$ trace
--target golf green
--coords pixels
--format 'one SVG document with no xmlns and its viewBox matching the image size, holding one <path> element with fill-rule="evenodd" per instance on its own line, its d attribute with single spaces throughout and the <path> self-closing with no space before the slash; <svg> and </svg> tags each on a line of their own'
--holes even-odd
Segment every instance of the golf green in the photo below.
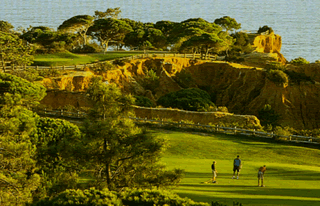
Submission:
<svg viewBox="0 0 320 206">
<path fill-rule="evenodd" d="M 185 170 L 185 175 L 179 187 L 172 189 L 182 197 L 187 197 L 200 202 L 218 202 L 230 205 L 234 202 L 239 202 L 246 205 L 320 205 L 320 149 L 308 146 L 291 143 L 283 143 L 268 139 L 263 139 L 255 137 L 238 136 L 218 134 L 192 133 L 164 130 L 154 130 L 155 135 L 165 138 L 167 141 L 167 149 L 163 156 L 162 161 L 168 169 L 179 168 Z M 233 173 L 233 160 L 239 154 L 242 161 L 242 166 L 239 179 L 232 179 Z M 267 165 L 264 183 L 265 187 L 258 187 L 257 174 L 259 167 Z M 211 166 L 213 160 L 215 160 L 218 173 L 217 180 L 217 184 L 210 181 L 212 177 Z"/>
</svg>

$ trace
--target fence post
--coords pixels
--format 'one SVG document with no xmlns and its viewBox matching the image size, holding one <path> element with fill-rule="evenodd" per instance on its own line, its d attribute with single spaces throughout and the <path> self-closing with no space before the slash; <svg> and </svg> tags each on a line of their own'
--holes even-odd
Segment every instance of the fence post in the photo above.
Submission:
<svg viewBox="0 0 320 206">
<path fill-rule="evenodd" d="M 252 135 L 255 136 L 255 129 L 253 129 L 253 131 Z"/>
<path fill-rule="evenodd" d="M 174 57 L 176 57 L 176 53 L 174 53 Z"/>
<path fill-rule="evenodd" d="M 77 69 L 77 65 L 75 65 L 74 67 L 75 71 Z"/>
<path fill-rule="evenodd" d="M 36 68 L 37 72 L 39 69 L 37 65 Z"/>
<path fill-rule="evenodd" d="M 53 68 L 52 64 L 50 67 L 51 71 Z"/>
<path fill-rule="evenodd" d="M 132 60 L 134 60 L 134 55 L 130 56 L 132 57 Z"/>
<path fill-rule="evenodd" d="M 235 135 L 237 132 L 236 128 L 237 128 L 235 125 L 234 130 L 235 128 L 234 133 Z"/>
<path fill-rule="evenodd" d="M 289 139 L 291 142 L 292 138 L 292 135 L 289 135 Z"/>
<path fill-rule="evenodd" d="M 184 58 L 186 58 L 186 53 L 184 53 Z"/>
<path fill-rule="evenodd" d="M 63 116 L 63 109 L 61 109 L 60 112 L 60 116 Z"/>
<path fill-rule="evenodd" d="M 80 113 L 78 109 L 77 114 L 78 119 L 80 117 Z"/>
<path fill-rule="evenodd" d="M 47 108 L 44 108 L 44 112 L 46 116 L 47 113 Z"/>
<path fill-rule="evenodd" d="M 11 64 L 11 69 L 14 70 L 14 64 Z"/>
</svg>

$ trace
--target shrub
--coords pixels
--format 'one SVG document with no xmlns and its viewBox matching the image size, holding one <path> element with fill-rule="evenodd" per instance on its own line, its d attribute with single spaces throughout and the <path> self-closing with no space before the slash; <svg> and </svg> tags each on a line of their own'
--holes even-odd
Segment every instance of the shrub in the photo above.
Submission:
<svg viewBox="0 0 320 206">
<path fill-rule="evenodd" d="M 272 125 L 270 126 L 274 127 L 278 125 L 278 121 L 280 118 L 280 116 L 272 109 L 271 105 L 267 104 L 265 104 L 264 107 L 259 110 L 258 115 L 259 118 L 261 122 L 261 125 L 263 126 Z"/>
<path fill-rule="evenodd" d="M 308 76 L 304 73 L 300 73 L 293 71 L 285 70 L 287 71 L 283 71 L 289 76 L 290 82 L 291 82 L 299 84 L 302 82 L 310 82 L 314 84 L 315 82 L 316 81 L 312 80 L 310 76 Z"/>
<path fill-rule="evenodd" d="M 84 47 L 78 47 L 72 50 L 73 53 L 97 53 L 102 51 L 100 47 L 96 44 L 88 44 L 86 45 L 82 46 Z"/>
<path fill-rule="evenodd" d="M 156 74 L 156 72 L 155 71 L 151 69 L 152 70 L 147 71 L 146 75 L 143 80 L 142 85 L 146 90 L 151 90 L 152 92 L 156 91 L 154 90 L 159 87 L 160 79 Z"/>
<path fill-rule="evenodd" d="M 39 76 L 41 76 L 45 78 L 50 77 L 57 77 L 61 76 L 61 70 L 57 69 L 43 69 L 39 70 Z"/>
<path fill-rule="evenodd" d="M 128 59 L 115 59 L 113 62 L 114 65 L 124 66 L 125 64 L 130 62 L 130 60 Z"/>
<path fill-rule="evenodd" d="M 234 54 L 243 53 L 251 53 L 254 49 L 251 45 L 249 37 L 247 33 L 243 32 L 237 32 L 230 35 L 231 36 L 235 39 L 235 41 L 234 45 L 231 46 L 231 50 L 229 51 L 229 55 L 232 56 L 234 56 Z"/>
<path fill-rule="evenodd" d="M 115 69 L 116 69 L 115 65 L 110 63 L 111 62 L 105 61 L 107 62 L 101 62 L 97 63 L 90 67 L 90 70 L 96 73 L 99 73 L 109 71 Z"/>
<path fill-rule="evenodd" d="M 260 34 L 265 33 L 263 32 L 268 32 L 269 34 L 273 32 L 273 29 L 270 27 L 266 25 L 262 27 L 259 27 L 259 29 L 257 33 Z"/>
<path fill-rule="evenodd" d="M 217 109 L 217 111 L 222 112 L 228 113 L 229 112 L 227 107 L 223 106 L 219 106 Z"/>
<path fill-rule="evenodd" d="M 283 127 L 277 126 L 273 129 L 273 132 L 277 135 L 285 136 L 289 136 L 292 135 L 291 130 L 290 132 L 291 128 L 287 127 Z M 284 140 L 286 140 L 285 138 Z"/>
<path fill-rule="evenodd" d="M 27 80 L 31 82 L 35 81 L 39 81 L 43 79 L 43 77 L 39 76 L 39 72 L 35 69 L 31 68 L 27 68 L 24 70 L 13 70 L 11 73 L 11 74 Z"/>
<path fill-rule="evenodd" d="M 283 63 L 277 62 L 273 61 L 275 62 L 270 62 L 270 63 L 266 65 L 265 69 L 268 70 L 280 70 L 284 71 L 286 69 L 285 65 L 281 64 Z"/>
<path fill-rule="evenodd" d="M 282 85 L 287 85 L 288 83 L 288 76 L 283 71 L 279 70 L 269 70 L 268 72 L 267 70 L 267 75 L 268 79 L 269 79 L 275 83 Z"/>
<path fill-rule="evenodd" d="M 187 89 L 183 89 L 176 92 L 172 92 L 165 95 L 159 98 L 157 102 L 158 104 L 163 106 L 164 107 L 170 107 L 175 108 L 192 111 L 215 111 L 216 107 L 212 101 L 210 100 L 210 96 L 207 92 L 197 88 L 191 88 Z"/>
<path fill-rule="evenodd" d="M 145 107 L 153 107 L 155 106 L 153 102 L 148 98 L 143 96 L 134 96 L 135 98 L 135 105 Z"/>
<path fill-rule="evenodd" d="M 194 206 L 209 206 L 209 204 L 208 203 L 198 202 L 194 202 L 193 200 L 186 198 L 182 198 L 176 194 L 163 190 L 159 190 L 151 189 L 153 190 L 145 189 L 147 190 L 135 189 L 129 189 L 119 194 L 122 200 L 124 205 L 129 206 L 147 206 L 162 205 L 179 206 L 183 205 Z"/>
<path fill-rule="evenodd" d="M 94 205 L 95 206 L 107 206 L 111 205 L 116 206 L 121 206 L 122 204 L 121 200 L 118 198 L 116 193 L 115 192 L 111 192 L 107 190 L 97 190 L 94 188 L 90 188 L 92 189 L 82 190 L 75 190 L 73 189 L 67 190 L 59 194 L 55 197 L 51 199 L 46 199 L 42 200 L 37 203 L 33 204 L 33 206 L 81 206 L 90 206 Z"/>
<path fill-rule="evenodd" d="M 188 88 L 196 85 L 195 84 L 195 83 L 190 73 L 184 69 L 179 72 L 177 72 L 173 78 L 182 88 Z"/>
<path fill-rule="evenodd" d="M 299 65 L 310 64 L 308 63 L 310 62 L 305 59 L 301 57 L 299 57 L 294 59 L 293 58 L 290 62 L 290 63 L 295 65 Z"/>
</svg>

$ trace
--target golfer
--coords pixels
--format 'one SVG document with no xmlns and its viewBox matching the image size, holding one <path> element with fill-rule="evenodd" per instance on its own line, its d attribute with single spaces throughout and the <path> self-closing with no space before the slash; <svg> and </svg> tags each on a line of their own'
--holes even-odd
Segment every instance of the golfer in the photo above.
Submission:
<svg viewBox="0 0 320 206">
<path fill-rule="evenodd" d="M 214 160 L 211 166 L 213 176 L 212 181 L 212 183 L 216 183 L 217 171 L 215 166 L 216 162 Z"/>
<path fill-rule="evenodd" d="M 264 179 L 264 173 L 266 170 L 266 165 L 264 165 L 264 166 L 259 168 L 258 175 L 258 188 L 260 185 L 260 179 L 261 181 L 261 187 L 264 187 L 263 181 Z"/>
<path fill-rule="evenodd" d="M 241 167 L 241 161 L 239 156 L 238 154 L 236 159 L 234 159 L 233 168 L 233 175 L 232 179 L 236 178 L 235 177 L 235 173 L 237 170 L 237 179 L 239 179 L 239 175 Z"/>
</svg>

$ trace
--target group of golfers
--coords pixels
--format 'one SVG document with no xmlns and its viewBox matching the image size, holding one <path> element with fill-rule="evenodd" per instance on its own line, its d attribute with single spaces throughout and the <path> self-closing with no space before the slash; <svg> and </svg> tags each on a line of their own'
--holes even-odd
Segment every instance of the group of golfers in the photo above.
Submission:
<svg viewBox="0 0 320 206">
<path fill-rule="evenodd" d="M 233 175 L 232 179 L 239 179 L 239 177 L 240 171 L 242 166 L 240 157 L 241 156 L 237 155 L 237 158 L 234 159 L 233 166 Z M 263 181 L 264 177 L 264 174 L 266 170 L 266 165 L 260 167 L 258 171 L 258 186 L 264 187 Z M 216 167 L 216 163 L 214 160 L 213 163 L 211 166 L 212 172 L 213 174 L 212 183 L 216 183 L 217 172 Z M 235 176 L 237 172 L 237 177 L 235 177 Z M 261 180 L 261 185 L 260 183 Z"/>
</svg>

